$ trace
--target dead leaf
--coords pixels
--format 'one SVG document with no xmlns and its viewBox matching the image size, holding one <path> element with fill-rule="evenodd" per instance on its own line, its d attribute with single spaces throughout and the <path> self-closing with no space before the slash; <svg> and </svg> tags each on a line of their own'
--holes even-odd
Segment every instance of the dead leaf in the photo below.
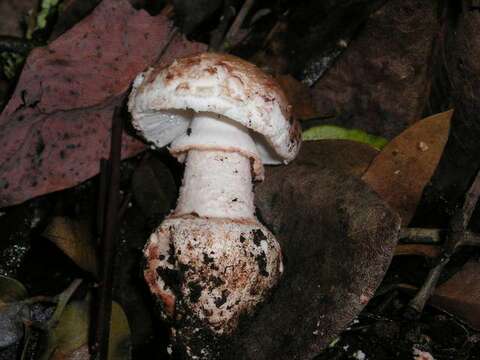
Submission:
<svg viewBox="0 0 480 360">
<path fill-rule="evenodd" d="M 262 220 L 274 233 L 281 245 L 285 263 L 285 271 L 282 279 L 269 302 L 264 304 L 253 318 L 244 321 L 236 335 L 228 341 L 226 346 L 229 358 L 242 359 L 309 359 L 320 353 L 348 324 L 361 310 L 372 296 L 383 277 L 392 257 L 400 225 L 399 217 L 391 211 L 379 197 L 357 178 L 330 168 L 318 167 L 314 164 L 300 165 L 295 163 L 282 167 L 267 167 L 266 181 L 256 187 L 256 203 Z"/>
<path fill-rule="evenodd" d="M 47 226 L 42 235 L 50 240 L 82 269 L 93 274 L 97 274 L 98 264 L 96 252 L 92 232 L 87 223 L 64 217 L 54 217 Z"/>
<path fill-rule="evenodd" d="M 109 148 L 109 131 L 114 107 L 122 103 L 132 81 L 137 74 L 158 60 L 160 63 L 169 62 L 175 57 L 205 50 L 204 45 L 187 41 L 179 35 L 175 36 L 165 53 L 161 53 L 171 36 L 173 24 L 162 15 L 151 17 L 145 11 L 133 9 L 126 0 L 103 0 L 90 15 L 46 47 L 34 49 L 29 55 L 13 96 L 0 117 L 0 143 L 2 150 L 0 157 L 0 207 L 19 203 L 36 196 L 74 186 L 98 173 L 100 159 L 107 156 Z M 122 152 L 124 158 L 140 152 L 144 148 L 144 144 L 125 134 Z"/>
<path fill-rule="evenodd" d="M 90 357 L 85 357 L 85 352 L 88 342 L 90 311 L 90 307 L 91 301 L 88 299 L 81 301 L 74 301 L 67 305 L 60 318 L 56 327 L 49 332 L 46 342 L 46 347 L 40 358 L 42 360 L 82 360 L 90 359 Z M 110 335 L 108 360 L 127 360 L 131 358 L 130 330 L 126 316 L 119 304 L 112 302 L 112 316 L 110 328 Z"/>
<path fill-rule="evenodd" d="M 414 214 L 424 188 L 430 180 L 437 166 L 448 138 L 451 117 L 454 111 L 452 110 L 437 114 L 424 119 L 416 123 L 390 142 L 374 160 L 362 178 L 369 185 L 395 210 L 401 215 L 403 225 L 407 226 Z"/>
<path fill-rule="evenodd" d="M 456 316 L 463 320 L 476 330 L 480 330 L 480 263 L 477 261 L 470 261 L 465 264 L 461 270 L 444 283 L 438 287 L 430 301 L 432 305 Z"/>
<path fill-rule="evenodd" d="M 29 319 L 29 308 L 22 302 L 27 296 L 27 291 L 23 285 L 15 279 L 0 275 L 0 349 L 11 345 L 19 341 L 23 337 L 24 331 L 24 321 Z"/>
<path fill-rule="evenodd" d="M 22 300 L 26 298 L 28 294 L 26 289 L 23 284 L 16 280 L 12 278 L 6 276 L 0 275 L 0 306 L 13 302 Z"/>
<path fill-rule="evenodd" d="M 210 19 L 220 10 L 224 2 L 220 0 L 174 0 L 172 1 L 174 8 L 175 14 L 180 24 L 182 31 L 187 35 Z"/>
<path fill-rule="evenodd" d="M 300 82 L 290 75 L 277 75 L 275 78 L 282 88 L 286 94 L 289 101 L 292 106 L 293 115 L 297 119 L 308 119 L 316 117 L 318 115 L 314 108 L 312 100 L 311 89 L 306 85 Z"/>
<path fill-rule="evenodd" d="M 301 165 L 314 166 L 319 168 L 332 169 L 350 175 L 361 177 L 368 167 L 379 151 L 368 145 L 357 142 L 346 140 L 320 140 L 318 141 L 311 141 L 303 142 L 300 152 L 295 161 L 295 165 Z"/>
<path fill-rule="evenodd" d="M 163 162 L 153 156 L 136 168 L 132 178 L 132 188 L 135 200 L 141 211 L 148 220 L 157 222 L 169 213 L 174 205 L 176 200 L 177 190 L 172 174 L 168 168 Z"/>
<path fill-rule="evenodd" d="M 429 94 L 431 53 L 432 44 L 439 31 L 439 21 L 437 20 L 435 3 L 429 2 L 420 2 L 414 0 L 385 1 L 385 5 L 372 13 L 361 30 L 357 32 L 345 51 L 312 88 L 313 100 L 317 111 L 323 114 L 338 114 L 336 125 L 351 128 L 357 128 L 372 134 L 390 139 L 396 136 L 420 118 Z M 369 1 L 357 8 L 359 3 L 355 0 L 352 12 L 357 22 L 357 11 L 363 16 L 366 9 L 375 2 Z M 341 33 L 337 26 L 333 34 Z"/>
</svg>

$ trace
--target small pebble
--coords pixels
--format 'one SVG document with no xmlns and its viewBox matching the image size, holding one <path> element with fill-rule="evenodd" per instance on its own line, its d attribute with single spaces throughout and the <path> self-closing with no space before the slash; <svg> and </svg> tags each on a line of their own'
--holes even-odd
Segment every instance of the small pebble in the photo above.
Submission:
<svg viewBox="0 0 480 360">
<path fill-rule="evenodd" d="M 435 360 L 433 356 L 428 352 L 420 350 L 414 347 L 413 350 L 413 359 L 416 360 Z"/>
<path fill-rule="evenodd" d="M 427 151 L 429 148 L 427 144 L 425 142 L 421 141 L 418 144 L 418 149 L 423 152 Z"/>
<path fill-rule="evenodd" d="M 352 354 L 353 358 L 354 358 L 358 360 L 364 360 L 366 359 L 366 355 L 363 351 L 359 350 Z"/>
</svg>

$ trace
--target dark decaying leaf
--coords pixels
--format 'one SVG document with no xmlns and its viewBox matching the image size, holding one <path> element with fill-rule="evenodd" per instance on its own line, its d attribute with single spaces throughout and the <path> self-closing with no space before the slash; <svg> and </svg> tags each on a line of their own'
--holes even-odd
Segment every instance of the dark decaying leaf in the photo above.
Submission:
<svg viewBox="0 0 480 360">
<path fill-rule="evenodd" d="M 434 227 L 440 227 L 444 225 L 462 202 L 465 195 L 480 167 L 480 130 L 478 114 L 480 113 L 480 11 L 458 11 L 461 5 L 467 2 L 447 2 L 443 4 L 448 8 L 445 24 L 438 48 L 439 55 L 436 60 L 437 66 L 442 69 L 434 76 L 438 86 L 432 92 L 431 99 L 433 103 L 439 103 L 444 106 L 452 103 L 455 110 L 452 120 L 451 135 L 437 170 L 432 178 L 432 184 L 426 188 L 418 212 L 418 222 L 427 224 Z M 474 217 L 477 229 L 480 224 Z"/>
<path fill-rule="evenodd" d="M 306 165 L 321 169 L 333 169 L 352 176 L 361 177 L 368 167 L 379 151 L 368 145 L 357 142 L 346 140 L 321 140 L 317 141 L 311 141 L 303 142 L 299 155 L 295 160 L 295 165 Z"/>
<path fill-rule="evenodd" d="M 149 65 L 157 61 L 161 63 L 170 61 L 175 57 L 203 50 L 205 46 L 187 41 L 178 35 L 172 40 L 167 50 L 163 53 L 164 48 L 171 37 L 172 23 L 161 15 L 152 18 L 145 11 L 133 9 L 127 1 L 103 0 L 90 15 L 46 47 L 34 49 L 28 58 L 12 98 L 0 116 L 0 145 L 2 149 L 0 156 L 0 206 L 13 205 L 39 195 L 73 186 L 98 173 L 100 159 L 108 154 L 110 125 L 114 107 L 121 104 L 133 78 Z M 122 156 L 126 157 L 134 155 L 143 149 L 143 144 L 125 134 L 123 143 Z"/>
<path fill-rule="evenodd" d="M 221 0 L 173 0 L 173 4 L 175 11 L 175 13 L 181 23 L 181 28 L 184 33 L 189 34 L 208 19 L 221 8 L 223 1 Z"/>
<path fill-rule="evenodd" d="M 437 307 L 457 316 L 463 320 L 476 330 L 480 330 L 480 262 L 472 260 L 466 263 L 460 271 L 447 281 L 438 287 L 430 301 L 432 305 Z"/>
<path fill-rule="evenodd" d="M 345 49 L 348 43 L 356 34 L 359 29 L 373 11 L 383 4 L 386 0 L 378 0 L 316 1 L 299 1 L 290 17 L 288 32 L 283 35 L 287 40 L 288 55 L 294 58 L 288 60 L 289 72 L 310 86 L 324 74 Z"/>
<path fill-rule="evenodd" d="M 374 160 L 362 178 L 368 184 L 395 210 L 401 215 L 403 225 L 407 226 L 413 216 L 423 191 L 433 174 L 440 159 L 449 135 L 450 121 L 453 111 L 446 112 L 434 115 L 418 122 L 391 141 Z"/>
<path fill-rule="evenodd" d="M 415 121 L 421 118 L 428 92 L 429 80 L 429 61 L 431 57 L 432 42 L 439 28 L 436 18 L 435 2 L 412 0 L 393 0 L 388 2 L 371 16 L 364 28 L 352 42 L 333 66 L 315 85 L 313 91 L 314 103 L 318 112 L 324 114 L 337 114 L 336 125 L 361 129 L 369 133 L 390 139 L 397 135 Z"/>
<path fill-rule="evenodd" d="M 172 174 L 166 165 L 161 161 L 155 157 L 151 157 L 139 166 L 135 171 L 132 178 L 132 187 L 135 200 L 143 214 L 149 221 L 157 221 L 167 215 L 175 203 L 177 190 Z"/>
<path fill-rule="evenodd" d="M 27 296 L 27 292 L 24 286 L 16 280 L 5 276 L 0 276 L 0 349 L 12 345 L 21 339 L 23 335 L 23 321 L 29 319 L 29 314 L 28 307 L 20 301 L 24 300 Z"/>
<path fill-rule="evenodd" d="M 296 119 L 309 119 L 318 116 L 315 110 L 313 105 L 311 92 L 310 88 L 306 85 L 302 83 L 290 75 L 276 75 L 275 77 L 277 81 L 280 85 L 286 94 L 290 104 L 292 105 L 292 110 L 293 114 Z"/>
<path fill-rule="evenodd" d="M 97 274 L 98 266 L 96 251 L 94 244 L 93 234 L 88 223 L 64 217 L 54 217 L 46 227 L 42 235 L 50 240 L 82 269 L 95 275 Z"/>
<path fill-rule="evenodd" d="M 91 309 L 89 300 L 75 301 L 67 305 L 61 316 L 57 325 L 49 332 L 44 352 L 42 353 L 41 360 L 87 360 L 91 357 L 85 357 L 88 353 L 88 334 L 90 313 Z M 120 305 L 114 302 L 112 306 L 112 314 L 108 360 L 127 360 L 131 358 L 130 331 L 127 318 Z"/>
<path fill-rule="evenodd" d="M 13 302 L 22 300 L 26 298 L 28 294 L 26 288 L 18 281 L 14 279 L 4 276 L 0 275 L 0 306 L 6 304 Z"/>
<path fill-rule="evenodd" d="M 347 325 L 361 310 L 369 300 L 383 277 L 393 254 L 400 224 L 399 218 L 386 206 L 384 202 L 359 179 L 332 168 L 305 163 L 300 155 L 300 161 L 284 167 L 271 167 L 267 169 L 266 180 L 256 188 L 258 212 L 263 222 L 273 231 L 281 245 L 285 263 L 285 273 L 272 298 L 263 305 L 254 318 L 244 320 L 237 334 L 229 345 L 228 354 L 223 358 L 254 359 L 309 359 L 323 350 Z"/>
</svg>

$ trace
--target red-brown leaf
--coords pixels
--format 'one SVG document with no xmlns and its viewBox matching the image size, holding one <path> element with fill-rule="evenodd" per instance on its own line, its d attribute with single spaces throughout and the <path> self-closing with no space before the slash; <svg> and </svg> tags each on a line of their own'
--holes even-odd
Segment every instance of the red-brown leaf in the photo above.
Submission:
<svg viewBox="0 0 480 360">
<path fill-rule="evenodd" d="M 73 186 L 97 174 L 99 159 L 108 155 L 110 125 L 114 107 L 121 104 L 134 77 L 148 66 L 158 61 L 165 64 L 175 57 L 205 50 L 204 44 L 190 43 L 178 35 L 172 40 L 167 50 L 163 51 L 167 45 L 173 29 L 171 22 L 163 16 L 150 17 L 144 10 L 134 10 L 127 1 L 104 0 L 90 15 L 48 46 L 33 50 L 28 58 L 14 94 L 0 117 L 0 207 L 20 203 L 33 197 Z M 123 158 L 134 155 L 143 149 L 143 143 L 125 134 L 122 152 Z"/>
</svg>

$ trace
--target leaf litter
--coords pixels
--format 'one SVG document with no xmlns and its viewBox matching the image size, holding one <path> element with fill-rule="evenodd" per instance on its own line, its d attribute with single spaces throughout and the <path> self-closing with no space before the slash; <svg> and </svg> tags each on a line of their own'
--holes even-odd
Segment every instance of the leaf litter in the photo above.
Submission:
<svg viewBox="0 0 480 360">
<path fill-rule="evenodd" d="M 365 185 L 365 188 L 355 182 L 363 175 L 363 179 L 370 183 L 371 181 L 374 185 L 370 184 L 393 209 L 401 214 L 405 225 L 409 222 L 407 221 L 414 211 L 419 199 L 418 194 L 420 191 L 420 194 L 427 181 L 427 184 L 437 164 L 443 149 L 444 143 L 439 145 L 442 141 L 446 141 L 448 134 L 448 128 L 442 127 L 439 136 L 440 139 L 434 139 L 434 144 L 431 143 L 431 134 L 436 131 L 433 129 L 426 130 L 427 125 L 424 124 L 423 130 L 426 132 L 422 133 L 417 127 L 417 124 L 420 129 L 420 123 L 428 122 L 428 118 L 413 126 L 391 142 L 394 144 L 388 144 L 386 148 L 378 155 L 378 151 L 371 146 L 360 143 L 356 141 L 364 142 L 381 149 L 385 143 L 385 139 L 368 138 L 368 133 L 362 133 L 346 134 L 348 129 L 334 125 L 335 131 L 333 135 L 328 136 L 334 139 L 328 140 L 306 142 L 302 150 L 303 154 L 291 171 L 291 173 L 287 173 L 284 177 L 286 179 L 295 179 L 291 181 L 288 180 L 290 188 L 283 192 L 278 192 L 282 195 L 276 198 L 276 200 L 271 203 L 278 201 L 283 205 L 294 203 L 299 203 L 300 212 L 305 211 L 304 207 L 313 213 L 313 215 L 309 214 L 298 221 L 298 216 L 291 214 L 295 214 L 297 210 L 292 211 L 290 207 L 288 207 L 288 211 L 284 209 L 280 211 L 274 207 L 279 206 L 279 205 L 272 205 L 272 209 L 268 209 L 268 204 L 260 204 L 258 208 L 262 209 L 268 215 L 270 210 L 277 215 L 270 218 L 273 227 L 275 227 L 285 234 L 281 235 L 286 238 L 281 240 L 285 242 L 285 246 L 288 250 L 286 253 L 287 258 L 298 260 L 299 264 L 303 262 L 302 253 L 300 250 L 295 249 L 296 243 L 290 244 L 292 237 L 298 242 L 302 241 L 302 236 L 296 236 L 292 235 L 292 230 L 296 235 L 295 231 L 299 230 L 299 233 L 306 234 L 306 237 L 310 236 L 308 232 L 308 229 L 304 228 L 306 223 L 310 226 L 312 231 L 317 230 L 316 226 L 327 224 L 327 227 L 341 232 L 342 229 L 336 228 L 335 221 L 330 219 L 324 214 L 326 210 L 324 210 L 320 205 L 310 204 L 308 197 L 303 198 L 301 194 L 297 194 L 295 184 L 297 182 L 306 182 L 310 181 L 310 185 L 307 192 L 312 198 L 319 194 L 323 194 L 326 196 L 321 200 L 329 203 L 332 193 L 336 194 L 336 201 L 340 200 L 341 201 L 347 199 L 356 204 L 352 207 L 354 208 L 362 209 L 371 208 L 367 200 L 363 199 L 363 197 L 371 197 L 370 201 L 376 197 Z M 77 124 L 83 121 L 88 121 L 94 117 L 93 115 L 103 111 L 107 112 L 111 110 L 115 104 L 120 104 L 125 87 L 122 91 L 120 84 L 117 88 L 117 84 L 107 84 L 111 91 L 97 91 L 100 95 L 100 99 L 96 102 L 93 95 L 90 99 L 89 94 L 94 92 L 86 85 L 82 88 L 82 84 L 78 87 L 81 89 L 86 89 L 87 96 L 76 96 L 85 100 L 85 102 L 79 101 L 68 96 L 67 90 L 69 91 L 73 88 L 65 87 L 66 91 L 60 90 L 60 93 L 65 96 L 66 102 L 66 106 L 64 109 L 60 103 L 55 101 L 49 91 L 45 91 L 47 86 L 51 86 L 54 88 L 60 89 L 64 85 L 55 83 L 55 81 L 49 83 L 49 79 L 46 79 L 45 82 L 32 88 L 35 90 L 32 95 L 28 91 L 24 93 L 18 91 L 18 87 L 12 102 L 16 98 L 17 103 L 13 105 L 9 105 L 10 111 L 9 115 L 2 114 L 0 117 L 0 126 L 4 126 L 2 122 L 5 117 L 10 117 L 18 114 L 16 113 L 27 116 L 20 121 L 25 119 L 32 120 L 31 127 L 18 127 L 22 130 L 24 130 L 24 138 L 27 144 L 30 138 L 30 151 L 35 147 L 35 152 L 41 155 L 47 148 L 48 152 L 48 156 L 55 153 L 55 151 L 49 148 L 50 144 L 47 140 L 54 138 L 54 136 L 46 137 L 43 132 L 40 132 L 40 136 L 32 136 L 31 132 L 37 129 L 34 125 L 37 123 L 42 122 L 49 123 L 54 116 L 61 112 L 64 112 L 63 116 L 69 122 Z M 404 193 L 414 194 L 409 199 L 408 205 L 400 201 L 396 203 L 396 200 L 389 197 L 391 192 L 395 193 L 398 189 L 398 182 L 392 181 L 388 182 L 383 190 L 381 189 L 375 181 L 379 182 L 385 180 L 382 178 L 384 170 L 379 170 L 373 171 L 374 167 L 382 168 L 378 163 L 385 162 L 387 163 L 392 160 L 386 152 L 390 145 L 396 146 L 402 150 L 404 150 L 403 146 L 410 145 L 415 145 L 411 153 L 405 152 L 407 159 L 402 163 L 400 163 L 400 167 L 405 170 L 404 174 L 405 178 L 416 177 L 418 166 L 423 166 L 429 162 L 421 155 L 426 154 L 432 155 L 431 152 L 435 153 L 434 154 L 433 162 L 427 165 L 428 168 L 426 172 L 421 174 L 419 181 L 406 190 L 402 189 Z M 458 280 L 463 278 L 463 276 L 468 279 L 476 270 L 476 266 L 470 262 L 461 271 L 458 275 L 458 277 L 454 277 L 437 289 L 437 292 L 432 299 L 432 303 L 439 298 L 438 294 L 444 285 L 447 287 L 446 291 L 443 287 L 443 293 L 442 297 L 443 301 L 442 305 L 445 310 L 448 307 L 450 311 L 465 319 L 466 322 L 472 325 L 472 318 L 475 320 L 476 305 L 479 299 L 475 291 L 470 291 L 475 288 L 472 284 L 475 280 L 469 283 L 471 287 L 469 290 L 458 286 L 463 282 Z M 63 225 L 59 227 L 60 230 L 54 228 L 59 226 L 54 224 L 61 218 L 53 218 L 53 221 L 45 234 L 48 236 L 50 233 L 50 238 L 60 246 L 66 255 L 71 257 L 79 266 L 86 269 L 95 267 L 91 263 L 86 265 L 82 264 L 82 260 L 74 260 L 80 255 L 75 249 L 75 244 L 77 241 L 80 247 L 84 240 L 87 236 L 76 236 L 75 224 L 67 224 L 66 218 L 62 218 L 61 222 Z M 367 284 L 364 289 L 367 289 L 366 293 L 362 292 L 358 299 L 359 303 L 349 304 L 348 300 L 346 305 L 341 302 L 335 305 L 338 307 L 337 312 L 333 311 L 331 313 L 338 314 L 341 319 L 343 315 L 343 320 L 338 320 L 339 324 L 333 320 L 325 326 L 325 329 L 335 329 L 328 334 L 332 340 L 340 330 L 346 326 L 340 324 L 342 321 L 352 317 L 353 315 L 351 311 L 349 312 L 345 310 L 348 307 L 355 310 L 354 312 L 358 312 L 360 308 L 362 308 L 372 295 L 374 290 L 380 279 L 388 261 L 384 258 L 381 267 L 382 269 L 378 273 L 370 274 L 371 278 L 363 279 Z M 358 250 L 359 251 L 364 250 L 365 256 L 369 256 L 372 250 L 378 250 L 376 246 L 381 246 L 381 244 L 369 245 L 369 241 L 376 242 L 377 230 L 381 233 L 384 231 L 386 232 L 393 231 L 397 226 L 395 222 L 389 227 L 385 224 L 376 224 L 374 220 L 378 216 L 372 216 L 372 218 L 366 217 L 363 222 L 364 228 L 347 233 L 347 237 L 353 239 L 359 239 L 365 236 L 366 238 L 366 243 L 363 248 L 358 244 L 352 246 L 353 253 Z M 297 99 L 293 101 L 297 105 L 294 109 L 298 118 L 305 119 L 309 119 L 317 115 L 311 101 L 311 94 L 309 88 L 302 88 L 294 89 L 293 88 L 299 84 L 295 84 L 295 80 L 288 75 L 291 79 L 286 80 L 286 89 L 292 89 L 298 93 L 293 93 L 289 95 L 290 99 Z M 166 42 L 170 44 L 160 61 L 164 60 L 166 62 L 172 59 L 178 55 L 184 53 L 189 53 L 196 46 L 201 49 L 202 45 L 190 43 L 185 40 L 180 36 L 176 36 L 172 35 L 172 28 L 170 23 L 164 19 L 169 25 L 166 27 L 170 30 L 166 31 L 172 36 L 167 36 Z M 8 199 L 5 201 L 2 197 L 2 193 L 0 190 L 0 200 L 4 201 L 5 204 L 12 204 L 17 202 L 21 202 L 29 198 L 29 196 L 37 196 L 38 194 L 53 191 L 74 185 L 90 177 L 97 172 L 91 170 L 91 174 L 81 180 L 79 180 L 83 175 L 79 175 L 74 173 L 74 177 L 68 176 L 75 179 L 72 183 L 68 185 L 62 184 L 64 185 L 53 184 L 58 187 L 55 190 L 51 183 L 39 192 L 36 190 L 28 189 L 28 186 L 25 187 L 20 181 L 20 186 L 15 182 L 16 189 L 20 189 L 19 196 L 24 196 L 23 200 L 12 200 Z M 409 255 L 413 254 L 422 256 L 433 257 L 438 254 L 438 248 L 434 245 L 426 245 L 404 244 L 396 247 L 396 255 Z M 235 340 L 235 346 L 243 351 L 246 349 L 250 353 L 261 354 L 257 356 L 263 356 L 265 355 L 256 352 L 255 344 L 248 343 L 248 339 L 252 340 L 251 337 L 252 335 L 248 333 L 242 333 Z M 55 353 L 54 358 L 63 358 L 67 353 L 74 357 L 81 358 L 87 354 L 87 348 L 85 344 L 80 345 L 76 344 L 76 348 L 70 347 L 68 351 Z M 150 213 L 154 213 L 155 206 L 150 206 L 158 200 L 154 200 L 151 205 L 148 200 L 148 191 L 143 194 L 138 195 L 138 189 L 135 195 L 142 206 L 142 210 L 145 214 Z M 126 143 L 123 156 L 128 156 L 142 150 L 144 146 L 132 139 L 126 139 L 125 143 Z M 323 343 L 324 339 L 320 340 L 321 341 L 313 340 L 311 349 L 300 348 L 299 352 L 317 351 L 327 345 Z M 321 248 L 317 249 L 320 252 L 332 252 L 337 254 L 343 250 L 339 249 L 335 250 L 335 245 L 330 243 Z M 255 342 L 260 342 L 259 339 L 265 339 L 267 343 L 266 349 L 262 348 L 262 351 L 270 352 L 269 344 L 267 340 L 262 336 L 266 335 L 268 337 L 269 331 L 273 331 L 271 327 L 265 326 L 265 334 L 261 334 L 261 336 L 255 339 Z M 413 347 L 414 356 L 427 356 L 431 354 L 427 351 L 424 351 L 424 347 Z M 359 349 L 352 349 L 352 356 L 357 357 L 369 357 L 369 352 L 365 350 L 365 352 Z M 259 311 L 260 320 L 256 319 L 253 326 L 253 333 L 255 333 L 255 328 L 262 328 L 262 322 L 265 318 L 262 319 L 262 312 L 266 311 L 264 308 Z M 349 218 L 348 216 L 346 219 L 341 217 L 342 224 L 347 230 L 353 224 L 348 222 L 350 221 L 355 222 L 355 216 Z M 36 49 L 32 55 L 34 60 L 32 64 L 27 62 L 27 67 L 34 68 L 35 66 L 35 61 L 43 65 L 42 61 L 34 57 L 35 53 L 42 50 Z M 137 171 L 137 178 L 135 181 L 134 187 L 138 187 L 143 185 L 140 180 L 143 176 L 142 171 Z M 383 209 L 389 209 L 381 199 L 376 198 L 375 201 L 379 201 L 380 206 L 375 207 L 374 212 Z M 397 239 L 393 234 L 389 242 L 390 249 L 384 249 L 386 258 L 392 254 L 392 243 L 391 239 Z M 5 188 L 11 190 L 11 182 L 0 178 L 0 185 L 3 187 L 8 186 Z M 83 147 L 83 143 L 79 146 L 79 150 L 74 147 L 67 148 L 70 143 L 64 142 L 68 146 L 64 149 L 72 150 L 72 152 L 77 152 L 84 151 Z M 35 168 L 39 168 L 44 167 L 43 160 L 47 159 L 39 155 L 40 160 L 36 160 Z M 322 320 L 318 320 L 322 326 L 318 329 L 316 328 L 310 333 L 315 336 L 319 335 L 323 330 Z M 418 139 L 422 137 L 417 134 L 420 133 L 427 135 L 420 140 L 416 142 L 411 139 L 407 139 L 409 132 L 413 133 L 413 138 Z M 326 137 L 322 133 L 322 128 L 319 127 L 315 130 L 320 131 L 319 134 L 315 134 L 313 138 L 317 139 Z M 349 189 L 342 187 L 347 185 L 339 185 L 342 183 L 347 183 L 350 188 L 353 188 L 357 190 L 357 194 L 351 194 Z M 293 332 L 297 331 L 300 335 L 304 329 L 300 329 L 295 323 L 291 328 Z M 327 269 L 326 270 L 327 274 L 323 275 L 327 278 L 326 283 L 328 283 L 328 276 L 337 276 L 332 273 L 328 274 L 328 269 L 331 269 L 326 265 L 320 265 Z M 353 278 L 354 289 L 358 284 L 361 288 L 362 283 L 357 281 L 354 274 L 350 274 Z M 87 168 L 84 164 L 78 164 L 78 158 L 75 158 L 75 166 L 81 169 Z M 334 233 L 321 238 L 329 238 L 329 235 L 337 240 L 342 237 L 334 232 Z M 354 266 L 355 268 L 355 260 L 350 261 L 345 261 L 345 265 Z M 291 349 L 286 348 L 281 356 L 288 354 L 292 355 Z M 145 182 L 153 184 L 159 182 L 151 176 L 149 177 L 153 178 Z M 71 306 L 77 306 L 77 303 L 70 303 L 67 307 L 69 311 L 71 310 L 75 312 L 76 310 L 72 310 Z M 108 126 L 105 126 L 102 130 L 104 135 L 108 136 Z M 472 298 L 467 300 L 465 296 L 469 291 L 473 293 Z M 335 264 L 330 266 L 336 269 L 343 269 L 339 264 Z M 167 204 L 162 204 L 166 207 L 159 212 L 164 214 L 168 208 Z M 27 86 L 32 86 L 24 79 L 24 90 L 26 90 Z M 96 159 L 91 163 L 95 163 L 101 156 L 97 156 L 98 159 L 93 156 L 87 160 Z M 298 297 L 300 302 L 310 300 L 301 296 Z M 260 185 L 260 191 L 267 192 L 272 190 L 266 188 L 262 188 Z M 339 338 L 338 338 L 329 344 L 335 347 Z M 143 13 L 144 19 L 149 19 L 149 21 L 154 19 Z M 375 268 L 370 262 L 366 268 L 371 270 L 371 269 Z M 119 80 L 125 84 L 128 88 L 128 82 L 122 78 Z M 310 273 L 301 272 L 309 280 Z M 307 292 L 311 290 L 307 284 L 303 287 Z M 137 60 L 145 66 L 146 62 L 144 59 Z M 338 209 L 339 204 L 332 203 L 332 207 Z M 296 196 L 298 196 L 304 200 L 304 202 L 297 201 Z M 273 299 L 274 306 L 278 306 L 278 300 Z M 278 335 L 278 331 L 271 334 L 272 338 Z M 284 313 L 288 319 L 288 309 L 287 307 Z M 77 130 L 79 131 L 82 129 L 71 129 L 75 135 Z M 339 286 L 341 289 L 345 284 L 340 281 Z M 348 271 L 344 271 L 345 278 L 348 278 Z M 312 174 L 303 170 L 307 168 L 311 170 Z M 328 290 L 325 292 L 327 297 L 331 295 Z M 78 25 L 72 29 L 72 32 L 77 30 Z M 370 252 L 366 250 L 369 246 L 372 246 Z M 76 117 L 81 120 L 74 121 L 73 117 Z M 61 61 L 56 66 L 65 66 L 65 64 L 61 65 Z M 26 195 L 25 194 L 25 189 L 31 193 Z M 35 183 L 39 183 L 38 178 L 35 178 Z M 52 43 L 49 47 L 53 48 L 55 43 Z M 331 193 L 323 193 L 329 189 Z M 58 40 L 64 40 L 62 35 Z M 26 77 L 28 81 L 28 76 L 24 74 L 22 77 Z M 468 311 L 461 312 L 466 307 Z M 301 312 L 299 310 L 296 320 L 298 320 L 298 316 Z M 147 56 L 156 57 L 149 53 Z M 313 246 L 309 246 L 309 249 L 316 248 Z M 133 13 L 135 13 L 140 17 L 137 12 L 132 10 Z M 108 119 L 107 115 L 101 119 Z M 381 143 L 376 143 L 377 139 L 381 141 Z M 87 140 L 84 144 L 91 144 Z M 1 173 L 2 165 L 0 165 L 0 177 Z M 92 16 L 99 10 L 98 9 L 90 16 Z M 23 176 L 29 173 L 26 170 Z M 47 179 L 53 174 L 48 174 Z M 107 0 L 103 2 L 103 4 L 108 3 Z M 386 160 L 380 160 L 385 156 Z M 314 315 L 316 314 L 313 310 L 311 313 Z M 103 81 L 101 75 L 99 80 Z M 304 318 L 309 321 L 308 316 Z M 366 259 L 367 262 L 373 259 Z M 22 79 L 20 79 L 20 84 L 22 84 Z M 332 129 L 327 126 L 327 130 Z M 296 195 L 292 196 L 292 191 Z M 367 205 L 362 201 L 367 201 Z M 327 263 L 331 260 L 327 258 Z M 334 285 L 339 285 L 336 281 Z M 314 290 L 311 294 L 316 294 Z M 338 140 L 340 139 L 349 139 L 347 140 Z M 316 219 L 312 218 L 318 215 Z M 308 265 L 308 261 L 307 261 L 304 263 Z M 302 269 L 300 264 L 298 268 Z M 88 18 L 83 22 L 87 22 Z M 68 59 L 65 61 L 69 61 L 72 59 Z M 39 127 L 43 131 L 43 127 Z M 37 139 L 41 139 L 41 141 L 37 141 Z M 406 164 L 409 160 L 410 164 Z M 18 177 L 14 179 L 22 179 Z M 393 212 L 391 216 L 395 216 Z M 295 222 L 292 226 L 291 222 Z M 84 307 L 84 303 L 80 302 Z M 24 164 L 20 161 L 23 167 Z M 314 179 L 315 175 L 318 178 Z M 31 185 L 30 187 L 34 187 L 36 186 Z M 81 253 L 79 258 L 82 258 Z M 348 348 L 349 345 L 344 345 Z M 301 97 L 303 93 L 305 96 Z M 95 148 L 96 144 L 92 147 Z M 367 170 L 366 174 L 363 173 Z M 358 216 L 362 217 L 359 213 Z M 157 51 L 157 57 L 159 54 Z M 139 64 L 135 64 L 136 67 Z M 54 121 L 53 124 L 57 124 Z M 394 171 L 394 174 L 398 169 Z M 347 214 L 348 212 L 348 206 L 347 208 Z M 343 207 L 342 210 L 346 210 Z M 372 225 L 368 225 L 372 222 Z M 306 315 L 302 313 L 302 316 Z M 313 355 L 315 352 L 311 352 Z M 87 81 L 92 81 L 91 79 Z M 67 138 L 66 140 L 71 140 Z M 374 163 L 370 166 L 372 162 Z M 411 165 L 417 163 L 416 165 Z"/>
</svg>

